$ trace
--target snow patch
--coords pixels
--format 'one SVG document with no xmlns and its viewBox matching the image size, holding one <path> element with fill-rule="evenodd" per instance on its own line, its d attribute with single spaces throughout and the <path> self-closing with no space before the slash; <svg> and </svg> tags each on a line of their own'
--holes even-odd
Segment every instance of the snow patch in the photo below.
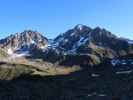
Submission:
<svg viewBox="0 0 133 100">
<path fill-rule="evenodd" d="M 79 46 L 80 48 L 80 46 L 85 44 L 88 40 L 88 38 L 82 37 L 78 40 L 80 41 L 76 41 L 78 42 L 74 44 L 72 48 L 72 49 L 67 51 L 67 54 L 76 54 L 76 51 Z"/>
<path fill-rule="evenodd" d="M 87 37 L 86 39 L 83 37 L 82 36 L 78 42 L 77 41 L 77 46 L 80 46 L 86 43 L 88 39 Z"/>
<path fill-rule="evenodd" d="M 8 54 L 11 55 L 13 54 L 13 51 L 10 47 L 7 51 Z"/>
<path fill-rule="evenodd" d="M 68 42 L 68 39 L 65 39 L 64 41 L 65 43 Z"/>
<path fill-rule="evenodd" d="M 75 49 L 80 46 L 85 44 L 88 40 L 88 38 L 85 39 L 85 37 L 81 37 L 79 41 L 76 41 L 78 42 L 74 45 L 73 45 L 72 49 Z"/>
<path fill-rule="evenodd" d="M 83 25 L 78 25 L 77 28 L 81 31 L 83 29 Z"/>
<path fill-rule="evenodd" d="M 103 97 L 108 96 L 105 94 L 98 94 L 98 96 Z"/>
<path fill-rule="evenodd" d="M 17 58 L 27 56 L 29 55 L 29 51 L 23 51 L 25 52 L 18 53 L 14 53 L 9 57 L 12 58 Z"/>
<path fill-rule="evenodd" d="M 116 74 L 131 74 L 129 73 L 133 72 L 133 70 L 128 70 L 130 71 L 124 71 L 116 72 Z"/>
<path fill-rule="evenodd" d="M 123 60 L 119 59 L 113 59 L 112 61 L 111 59 L 111 63 L 113 66 L 120 65 L 133 65 L 133 59 L 121 59 Z"/>
<path fill-rule="evenodd" d="M 36 42 L 33 40 L 31 40 L 31 44 L 35 44 Z"/>
<path fill-rule="evenodd" d="M 75 34 L 75 32 L 73 32 L 73 34 L 72 32 L 70 36 L 74 36 Z"/>
<path fill-rule="evenodd" d="M 97 74 L 94 73 L 90 75 L 93 77 L 99 77 L 101 75 Z"/>
<path fill-rule="evenodd" d="M 42 40 L 40 39 L 37 41 L 42 42 Z"/>
<path fill-rule="evenodd" d="M 87 95 L 89 97 L 95 96 L 104 97 L 108 95 L 104 94 L 99 94 L 95 92 Z"/>
<path fill-rule="evenodd" d="M 130 44 L 133 44 L 133 40 L 128 40 L 129 45 Z"/>
<path fill-rule="evenodd" d="M 116 59 L 112 59 L 114 60 L 111 60 L 111 64 L 114 66 L 117 66 L 115 65 L 120 64 L 120 60 Z"/>
<path fill-rule="evenodd" d="M 45 49 L 50 45 L 43 45 L 45 46 L 40 46 L 40 49 Z"/>
</svg>

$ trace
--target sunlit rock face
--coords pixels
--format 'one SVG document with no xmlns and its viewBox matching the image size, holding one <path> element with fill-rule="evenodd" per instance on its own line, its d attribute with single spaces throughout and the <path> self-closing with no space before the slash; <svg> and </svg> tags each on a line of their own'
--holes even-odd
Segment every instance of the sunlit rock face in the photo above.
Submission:
<svg viewBox="0 0 133 100">
<path fill-rule="evenodd" d="M 22 52 L 27 51 L 29 51 L 36 48 L 39 49 L 46 49 L 48 45 L 48 41 L 47 38 L 46 38 L 40 33 L 36 31 L 28 30 L 25 31 L 21 33 L 17 33 L 13 35 L 11 35 L 8 37 L 4 39 L 0 40 L 0 47 L 6 50 L 9 55 L 10 53 L 10 55 L 14 53 L 15 52 L 20 51 L 24 51 Z"/>
</svg>

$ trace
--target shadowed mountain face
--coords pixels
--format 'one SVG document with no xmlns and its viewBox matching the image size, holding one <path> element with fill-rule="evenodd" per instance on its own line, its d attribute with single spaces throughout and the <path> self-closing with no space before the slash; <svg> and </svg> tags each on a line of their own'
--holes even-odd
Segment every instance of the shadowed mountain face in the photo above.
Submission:
<svg viewBox="0 0 133 100">
<path fill-rule="evenodd" d="M 88 60 L 90 57 L 92 61 L 93 60 L 97 63 L 98 63 L 100 59 L 100 61 L 104 60 L 107 58 L 113 58 L 118 56 L 125 55 L 132 53 L 133 50 L 132 45 L 133 44 L 128 43 L 127 39 L 119 38 L 118 37 L 114 35 L 110 32 L 104 29 L 97 27 L 93 29 L 84 25 L 78 25 L 64 33 L 60 35 L 55 38 L 51 48 L 53 50 L 49 50 L 49 52 L 47 55 L 47 59 L 51 53 L 54 54 L 54 58 L 59 59 L 60 55 L 74 56 L 73 57 L 69 57 L 73 59 L 80 58 L 77 56 L 81 55 L 80 59 L 84 59 L 85 56 L 88 56 Z M 56 56 L 57 54 L 57 58 L 56 58 L 55 54 Z M 91 62 L 94 64 L 96 63 Z M 78 59 L 77 61 L 79 61 Z"/>
<path fill-rule="evenodd" d="M 8 37 L 4 39 L 0 40 L 0 47 L 9 51 L 9 53 L 14 52 L 16 50 L 20 50 L 24 51 L 36 48 L 45 49 L 47 46 L 47 40 L 44 36 L 39 33 L 35 31 L 28 30 L 26 31 L 25 31 L 21 33 L 17 33 Z"/>
<path fill-rule="evenodd" d="M 1 80 L 0 83 L 1 87 L 0 88 L 0 99 L 3 100 L 54 100 L 103 100 L 132 100 L 133 98 L 133 76 L 132 78 L 133 73 L 127 74 L 115 74 L 111 65 L 107 63 L 104 63 L 99 66 L 92 67 L 94 68 L 92 69 L 88 69 L 66 75 L 52 76 L 42 77 L 38 75 L 33 76 L 25 74 L 18 77 L 10 81 L 6 80 Z M 6 76 L 6 73 L 3 74 Z M 2 75 L 1 71 L 0 75 Z M 14 73 L 13 70 L 12 73 Z"/>
<path fill-rule="evenodd" d="M 94 29 L 92 29 L 86 26 L 82 25 L 78 25 L 76 26 L 72 29 L 66 32 L 61 35 L 58 36 L 54 41 L 55 45 L 56 43 L 57 48 L 59 48 L 63 50 L 72 52 L 73 54 L 73 52 L 86 53 L 90 53 L 94 50 L 92 49 L 100 48 L 105 49 L 109 49 L 116 52 L 117 54 L 121 54 L 121 51 L 125 51 L 125 53 L 128 53 L 129 51 L 130 43 L 129 45 L 127 41 L 125 40 L 127 39 L 122 39 L 117 37 L 117 36 L 114 35 L 110 32 L 104 29 L 102 29 L 98 27 Z M 88 51 L 87 49 L 88 47 Z"/>
</svg>

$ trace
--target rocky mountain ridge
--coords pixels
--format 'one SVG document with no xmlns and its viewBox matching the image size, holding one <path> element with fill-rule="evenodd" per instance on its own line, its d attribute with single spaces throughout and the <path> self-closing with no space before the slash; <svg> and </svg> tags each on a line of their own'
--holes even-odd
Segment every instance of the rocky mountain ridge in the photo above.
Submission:
<svg viewBox="0 0 133 100">
<path fill-rule="evenodd" d="M 123 49 L 127 48 L 123 46 L 130 46 L 130 45 L 126 40 L 119 38 L 118 37 L 114 35 L 110 32 L 105 29 L 103 29 L 99 27 L 97 27 L 93 29 L 88 27 L 84 25 L 78 25 L 76 26 L 72 29 L 71 29 L 64 33 L 58 36 L 54 39 L 54 43 L 56 46 L 56 48 L 59 48 L 65 51 L 69 51 L 73 53 L 75 52 L 73 51 L 78 52 L 78 48 L 79 49 L 84 46 L 87 47 L 93 48 L 94 47 L 101 48 L 99 47 L 104 48 L 108 48 L 118 52 L 118 54 L 121 49 Z M 117 44 L 118 48 L 116 46 Z M 79 52 L 81 52 L 80 50 Z M 85 53 L 84 51 L 83 53 Z"/>
<path fill-rule="evenodd" d="M 17 33 L 13 35 L 11 35 L 8 37 L 4 39 L 1 39 L 0 42 L 0 47 L 6 50 L 8 54 L 14 54 L 12 53 L 17 52 L 21 53 L 29 51 L 36 48 L 37 49 L 43 49 L 47 48 L 47 44 L 48 42 L 47 38 L 46 38 L 40 33 L 36 31 L 29 30 L 25 30 L 25 31 L 21 33 Z"/>
<path fill-rule="evenodd" d="M 30 53 L 33 55 L 32 58 L 38 57 L 44 59 L 42 60 L 48 61 L 54 63 L 58 62 L 60 64 L 74 65 L 72 64 L 81 65 L 85 65 L 83 64 L 92 65 L 98 64 L 101 62 L 106 59 L 111 59 L 115 57 L 126 55 L 132 53 L 133 53 L 133 46 L 129 41 L 129 40 L 123 38 L 119 38 L 107 30 L 99 27 L 97 27 L 93 29 L 85 25 L 84 25 L 78 24 L 80 25 L 77 25 L 73 28 L 58 36 L 54 39 L 50 40 L 45 37 L 38 32 L 30 30 L 27 30 L 21 33 L 17 33 L 8 37 L 4 39 L 0 40 L 0 47 L 6 50 L 8 54 L 18 53 L 20 57 L 20 53 L 23 56 L 27 55 Z"/>
<path fill-rule="evenodd" d="M 61 60 L 61 63 L 71 63 L 70 66 L 72 63 L 74 64 L 78 62 L 78 65 L 81 65 L 85 63 L 97 64 L 101 62 L 106 59 L 111 59 L 115 57 L 126 55 L 132 53 L 133 53 L 133 45 L 123 38 L 119 38 L 110 32 L 105 29 L 98 27 L 97 27 L 93 29 L 84 25 L 78 25 L 73 28 L 58 36 L 53 40 L 53 42 L 47 52 L 46 57 L 47 60 L 50 59 L 50 61 L 57 62 Z M 85 58 L 87 59 L 84 59 Z M 82 60 L 79 60 L 80 59 Z"/>
<path fill-rule="evenodd" d="M 108 31 L 104 29 L 98 27 L 94 29 L 88 27 L 84 25 L 77 25 L 77 26 L 60 35 L 53 40 L 46 39 L 46 38 L 36 32 L 32 31 L 24 32 L 25 36 L 24 37 L 20 32 L 16 38 L 16 34 L 8 37 L 4 39 L 0 40 L 0 86 L 1 84 L 0 91 L 1 91 L 0 96 L 1 100 L 21 100 L 25 99 L 39 100 L 45 99 L 50 100 L 54 99 L 59 100 L 70 100 L 68 99 L 77 100 L 121 100 L 128 100 L 133 99 L 133 65 L 133 56 L 132 52 L 133 46 L 132 42 L 127 39 L 119 38 Z M 27 58 L 27 56 L 30 52 L 30 58 Z M 22 36 L 22 39 L 18 38 Z"/>
</svg>

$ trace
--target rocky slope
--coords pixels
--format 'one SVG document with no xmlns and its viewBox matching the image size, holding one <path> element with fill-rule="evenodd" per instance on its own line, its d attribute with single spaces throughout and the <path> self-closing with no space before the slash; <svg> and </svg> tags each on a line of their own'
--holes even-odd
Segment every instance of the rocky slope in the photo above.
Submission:
<svg viewBox="0 0 133 100">
<path fill-rule="evenodd" d="M 11 35 L 8 37 L 4 39 L 0 40 L 0 47 L 4 49 L 9 53 L 7 54 L 13 54 L 15 52 L 23 53 L 24 52 L 32 50 L 36 48 L 40 49 L 44 49 L 47 48 L 47 42 L 48 42 L 46 38 L 41 34 L 39 32 L 28 30 L 25 31 L 21 33 L 17 33 L 13 35 Z"/>
<path fill-rule="evenodd" d="M 97 27 L 93 29 L 87 26 L 83 25 L 76 25 L 75 27 L 58 36 L 53 40 L 49 40 L 38 32 L 29 30 L 27 30 L 21 33 L 17 33 L 8 37 L 4 39 L 0 40 L 0 47 L 6 51 L 9 55 L 13 55 L 13 57 L 25 56 L 29 56 L 29 53 L 32 58 L 40 58 L 53 63 L 70 66 L 77 65 L 84 66 L 95 65 L 100 63 L 106 59 L 108 58 L 112 59 L 112 58 L 133 53 L 133 44 L 129 40 L 121 38 L 119 38 L 108 31 L 99 27 Z"/>
<path fill-rule="evenodd" d="M 0 59 L 7 57 L 8 57 L 8 54 L 2 49 L 0 49 Z"/>
<path fill-rule="evenodd" d="M 67 60 L 69 63 L 68 59 L 71 58 L 71 63 L 72 62 L 77 58 L 76 62 L 77 61 L 85 63 L 90 63 L 90 60 L 92 60 L 91 62 L 92 64 L 96 64 L 107 58 L 113 58 L 119 56 L 128 54 L 132 53 L 133 49 L 133 47 L 131 43 L 129 43 L 126 39 L 120 38 L 114 35 L 110 32 L 105 29 L 103 29 L 99 27 L 97 27 L 93 29 L 87 26 L 83 25 L 78 25 L 71 29 L 60 35 L 55 38 L 53 43 L 49 51 L 48 50 L 47 59 L 51 59 L 52 55 L 50 54 L 54 54 L 53 58 L 58 59 L 56 60 L 62 59 L 61 55 L 64 56 L 64 55 L 67 56 Z M 85 61 L 78 60 L 78 58 L 83 59 L 85 58 L 89 60 Z M 50 57 L 48 56 L 51 55 Z M 79 56 L 81 57 L 78 57 Z"/>
<path fill-rule="evenodd" d="M 97 27 L 93 29 L 88 27 L 84 25 L 78 25 L 73 28 L 74 29 L 69 30 L 66 32 L 58 36 L 54 41 L 54 42 L 56 46 L 56 47 L 68 52 L 69 54 L 69 52 L 74 53 L 92 53 L 90 52 L 94 50 L 92 49 L 100 48 L 105 49 L 109 49 L 116 52 L 116 54 L 121 55 L 121 51 L 125 51 L 125 53 L 131 52 L 130 51 L 130 45 L 126 40 L 125 38 L 125 40 L 114 35 L 110 32 L 105 29 L 103 29 L 99 27 Z"/>
</svg>

